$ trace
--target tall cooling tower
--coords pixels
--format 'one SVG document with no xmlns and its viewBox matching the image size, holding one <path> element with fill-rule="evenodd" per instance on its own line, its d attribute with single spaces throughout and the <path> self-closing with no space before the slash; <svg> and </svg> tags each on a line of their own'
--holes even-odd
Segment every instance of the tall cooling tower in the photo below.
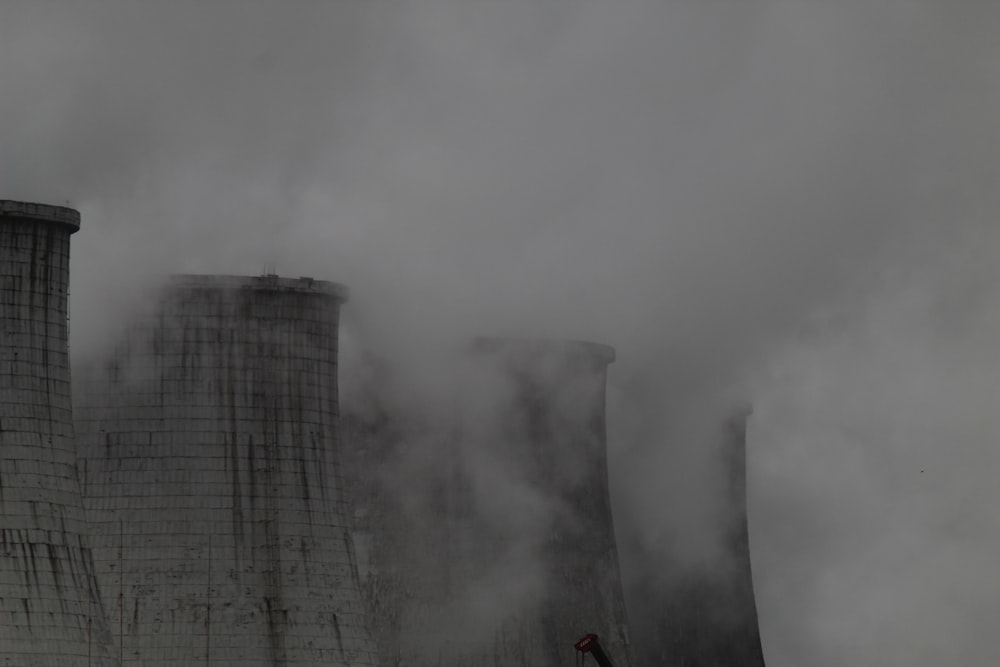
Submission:
<svg viewBox="0 0 1000 667">
<path fill-rule="evenodd" d="M 637 616 L 635 654 L 640 663 L 670 667 L 764 667 L 752 579 L 746 500 L 746 412 L 727 421 L 721 428 L 724 476 L 720 500 L 723 507 L 723 557 L 707 571 L 673 575 L 657 565 L 650 556 L 645 568 L 651 571 L 660 570 L 664 577 L 658 581 L 640 581 L 630 589 L 629 603 L 633 616 Z"/>
<path fill-rule="evenodd" d="M 534 546 L 540 576 L 527 615 L 507 625 L 497 644 L 497 652 L 513 665 L 512 657 L 531 647 L 525 664 L 568 667 L 577 663 L 572 645 L 586 633 L 597 633 L 606 651 L 620 667 L 631 665 L 628 633 L 608 487 L 605 403 L 607 367 L 614 359 L 613 348 L 589 343 L 500 340 L 482 340 L 475 348 L 484 363 L 502 377 L 506 388 L 495 434 L 478 432 L 474 426 L 465 433 L 481 443 L 465 451 L 488 454 L 474 467 L 487 476 L 486 491 L 498 465 L 524 485 L 512 490 L 533 493 L 538 511 L 549 520 L 540 520 Z M 488 510 L 493 515 L 520 510 L 530 513 L 530 505 L 520 509 L 501 502 Z M 518 530 L 523 525 L 518 517 L 511 517 L 506 530 Z M 503 552 L 492 551 L 479 554 L 482 559 Z"/>
<path fill-rule="evenodd" d="M 575 642 L 587 633 L 596 633 L 619 667 L 631 665 L 622 591 L 608 491 L 604 402 L 607 365 L 615 358 L 612 348 L 585 343 L 484 340 L 475 344 L 456 409 L 455 423 L 433 425 L 388 419 L 376 411 L 374 419 L 354 418 L 363 436 L 350 446 L 366 445 L 366 455 L 383 464 L 381 489 L 367 493 L 375 512 L 363 523 L 370 536 L 366 586 L 384 663 L 418 667 L 461 665 L 468 667 L 569 667 L 576 664 Z M 387 455 L 385 442 L 370 442 L 385 437 L 397 451 Z"/>
<path fill-rule="evenodd" d="M 338 318 L 347 291 L 334 283 L 276 277 L 184 276 L 173 279 L 157 303 L 154 314 L 132 329 L 109 363 L 93 370 L 80 387 L 79 422 L 85 502 L 94 527 L 97 569 L 115 634 L 127 662 L 151 666 L 201 664 L 243 666 L 302 665 L 361 666 L 373 664 L 371 641 L 366 631 L 338 457 Z"/>
<path fill-rule="evenodd" d="M 0 665 L 22 667 L 51 667 L 116 664 L 105 614 L 98 594 L 91 553 L 87 545 L 85 519 L 76 464 L 67 339 L 67 311 L 70 235 L 79 229 L 80 213 L 67 208 L 0 200 L 0 482 Z"/>
</svg>

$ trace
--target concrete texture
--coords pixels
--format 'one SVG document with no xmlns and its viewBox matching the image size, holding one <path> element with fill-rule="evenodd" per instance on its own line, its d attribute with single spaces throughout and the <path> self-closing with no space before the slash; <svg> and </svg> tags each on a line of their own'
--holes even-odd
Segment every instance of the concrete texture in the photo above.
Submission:
<svg viewBox="0 0 1000 667">
<path fill-rule="evenodd" d="M 495 340 L 479 340 L 463 362 L 469 366 L 451 424 L 431 424 L 396 415 L 378 405 L 377 390 L 365 406 L 354 405 L 346 420 L 360 481 L 358 529 L 366 546 L 364 584 L 383 664 L 412 666 L 569 667 L 577 663 L 573 643 L 588 632 L 596 632 L 618 667 L 631 665 L 622 590 L 607 485 L 604 395 L 607 365 L 615 358 L 612 348 L 585 343 Z"/>
<path fill-rule="evenodd" d="M 747 412 L 735 416 L 720 428 L 726 471 L 723 500 L 727 522 L 724 528 L 724 562 L 714 564 L 710 571 L 665 577 L 662 581 L 644 581 L 629 590 L 629 607 L 634 626 L 636 663 L 669 667 L 764 667 L 752 578 L 746 504 L 746 423 Z M 646 571 L 655 571 L 655 563 L 646 563 Z"/>
<path fill-rule="evenodd" d="M 95 559 L 116 642 L 121 643 L 126 664 L 244 666 L 301 665 L 364 666 L 373 664 L 372 644 L 366 630 L 339 462 L 337 352 L 339 305 L 347 297 L 344 288 L 326 282 L 275 277 L 184 276 L 175 278 L 160 296 L 151 315 L 133 327 L 110 360 L 88 371 L 79 385 L 78 428 L 84 496 L 94 532 Z"/>
<path fill-rule="evenodd" d="M 68 208 L 0 200 L 0 448 L 0 665 L 14 667 L 117 666 L 87 543 L 84 513 L 76 465 L 67 342 L 67 306 L 70 235 L 80 228 L 80 214 Z"/>
</svg>

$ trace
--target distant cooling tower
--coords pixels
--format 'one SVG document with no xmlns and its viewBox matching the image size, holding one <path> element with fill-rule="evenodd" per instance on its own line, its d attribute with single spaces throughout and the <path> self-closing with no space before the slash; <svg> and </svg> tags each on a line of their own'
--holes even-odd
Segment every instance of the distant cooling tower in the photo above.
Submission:
<svg viewBox="0 0 1000 667">
<path fill-rule="evenodd" d="M 466 385 L 461 388 L 455 424 L 394 424 L 383 416 L 368 422 L 368 435 L 394 440 L 397 455 L 387 455 L 384 443 L 366 448 L 376 461 L 388 463 L 373 515 L 366 522 L 372 544 L 366 585 L 385 664 L 421 667 L 458 664 L 467 667 L 569 667 L 577 663 L 573 644 L 588 632 L 597 633 L 617 666 L 628 667 L 631 661 L 617 553 L 607 487 L 605 405 L 606 369 L 615 356 L 611 348 L 586 343 L 480 340 L 473 348 Z"/>
<path fill-rule="evenodd" d="M 76 464 L 67 341 L 67 311 L 70 235 L 79 229 L 80 213 L 67 208 L 0 200 L 0 403 L 0 665 L 15 667 L 67 667 L 79 665 L 117 665 L 85 535 L 86 528 Z"/>
<path fill-rule="evenodd" d="M 154 315 L 132 329 L 110 363 L 91 371 L 80 387 L 79 431 L 85 500 L 94 528 L 97 569 L 116 636 L 128 664 L 268 666 L 285 665 L 365 666 L 374 664 L 362 606 L 338 458 L 338 317 L 346 292 L 339 285 L 305 279 L 185 276 L 174 278 L 158 302 Z"/>
<path fill-rule="evenodd" d="M 661 581 L 640 581 L 630 589 L 629 607 L 635 619 L 636 657 L 640 664 L 661 665 L 665 667 L 761 667 L 765 664 L 761 645 L 752 579 L 746 503 L 746 424 L 747 414 L 743 412 L 720 427 L 725 475 L 722 497 L 725 521 L 723 536 L 725 558 L 709 571 L 674 576 L 658 563 L 650 561 L 645 564 L 646 571 L 659 571 L 664 576 Z"/>
<path fill-rule="evenodd" d="M 494 435 L 466 427 L 465 435 L 485 443 L 489 455 L 477 463 L 480 474 L 491 476 L 498 463 L 524 482 L 524 489 L 535 494 L 539 512 L 549 514 L 548 522 L 539 522 L 535 545 L 540 586 L 529 598 L 534 602 L 532 611 L 498 634 L 497 651 L 512 666 L 517 655 L 526 652 L 524 664 L 568 667 L 576 663 L 576 654 L 568 648 L 589 631 L 598 634 L 605 649 L 620 667 L 631 665 L 628 633 L 608 487 L 605 403 L 607 367 L 614 359 L 613 348 L 589 343 L 498 340 L 481 340 L 475 348 L 485 364 L 506 379 L 510 390 Z M 520 508 L 505 507 L 502 501 L 488 511 L 495 515 Z M 507 526 L 522 527 L 521 517 L 512 517 Z M 474 446 L 466 451 L 483 453 L 483 448 Z M 481 554 L 488 559 L 502 550 Z"/>
</svg>

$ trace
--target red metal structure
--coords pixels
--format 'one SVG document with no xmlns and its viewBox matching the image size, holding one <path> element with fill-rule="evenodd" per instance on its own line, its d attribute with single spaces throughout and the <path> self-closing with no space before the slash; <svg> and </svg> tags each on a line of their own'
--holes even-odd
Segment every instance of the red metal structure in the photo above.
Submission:
<svg viewBox="0 0 1000 667">
<path fill-rule="evenodd" d="M 598 635 L 589 633 L 575 643 L 575 648 L 579 653 L 584 654 L 590 653 L 601 667 L 615 667 L 603 650 L 599 642 Z"/>
</svg>

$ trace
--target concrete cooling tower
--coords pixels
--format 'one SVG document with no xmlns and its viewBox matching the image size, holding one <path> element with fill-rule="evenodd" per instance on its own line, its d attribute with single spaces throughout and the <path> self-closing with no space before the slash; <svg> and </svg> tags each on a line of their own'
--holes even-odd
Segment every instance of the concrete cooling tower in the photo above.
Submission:
<svg viewBox="0 0 1000 667">
<path fill-rule="evenodd" d="M 0 343 L 0 665 L 14 667 L 68 667 L 80 665 L 117 665 L 87 543 L 85 519 L 76 464 L 67 341 L 67 312 L 70 235 L 79 229 L 80 213 L 67 208 L 0 200 L 0 325 L 3 337 Z"/>
<path fill-rule="evenodd" d="M 428 424 L 425 420 L 387 417 L 380 409 L 349 418 L 358 437 L 351 445 L 382 465 L 380 489 L 367 492 L 370 510 L 363 527 L 368 545 L 365 585 L 384 664 L 419 667 L 456 664 L 471 667 L 569 667 L 576 664 L 575 642 L 587 633 L 597 633 L 618 667 L 632 664 L 608 491 L 604 403 L 607 365 L 615 358 L 612 348 L 587 343 L 481 340 L 473 347 L 452 424 Z"/>
<path fill-rule="evenodd" d="M 153 314 L 133 327 L 108 363 L 91 369 L 79 387 L 78 427 L 84 496 L 93 527 L 96 566 L 116 642 L 121 645 L 125 663 L 148 665 L 272 666 L 277 665 L 367 666 L 375 663 L 366 629 L 338 459 L 338 318 L 347 291 L 333 283 L 276 277 L 185 276 L 174 278 L 156 302 Z"/>
<path fill-rule="evenodd" d="M 707 572 L 668 576 L 665 581 L 644 581 L 630 589 L 629 606 L 635 620 L 635 654 L 640 663 L 670 667 L 764 667 L 752 579 L 746 500 L 746 413 L 740 413 L 720 427 L 725 476 L 721 500 L 724 504 L 723 559 Z M 657 563 L 645 563 L 646 571 L 657 571 Z"/>
<path fill-rule="evenodd" d="M 501 518 L 507 536 L 514 538 L 524 525 L 520 517 L 506 517 L 508 510 L 538 511 L 533 547 L 540 587 L 529 595 L 534 609 L 511 624 L 498 645 L 500 655 L 514 656 L 532 646 L 524 664 L 568 667 L 576 663 L 576 654 L 568 649 L 586 633 L 596 633 L 619 667 L 631 665 L 628 633 L 608 487 L 605 392 L 608 364 L 615 360 L 612 347 L 579 342 L 480 340 L 475 351 L 485 365 L 500 377 L 502 404 L 493 432 L 482 432 L 467 422 L 464 437 L 476 442 L 465 451 L 484 457 L 471 467 L 478 471 L 476 487 L 487 491 L 512 480 L 518 484 L 513 491 L 534 493 L 534 502 L 526 508 L 505 507 L 503 502 L 487 509 L 485 513 Z M 500 469 L 512 474 L 497 485 L 495 473 Z M 471 424 L 481 424 L 478 414 L 472 414 Z M 480 554 L 488 559 L 499 552 L 495 550 Z"/>
</svg>

